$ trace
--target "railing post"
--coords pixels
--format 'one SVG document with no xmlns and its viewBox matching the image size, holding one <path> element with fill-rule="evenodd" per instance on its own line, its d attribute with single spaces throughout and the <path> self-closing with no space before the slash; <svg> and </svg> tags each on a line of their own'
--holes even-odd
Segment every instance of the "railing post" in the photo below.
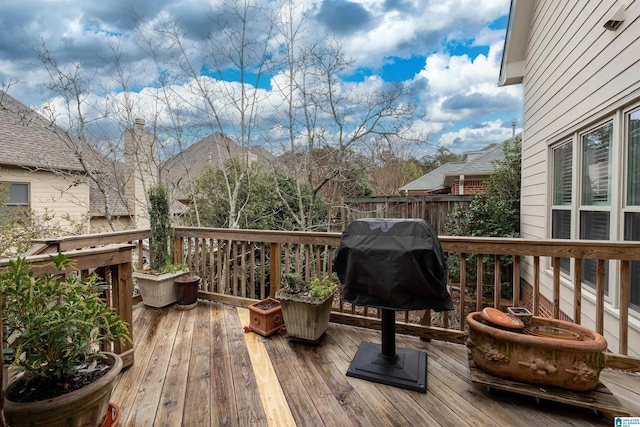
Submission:
<svg viewBox="0 0 640 427">
<path fill-rule="evenodd" d="M 173 242 L 173 264 L 180 264 L 184 262 L 184 239 L 181 235 L 181 237 L 174 237 Z"/>
<path fill-rule="evenodd" d="M 276 291 L 280 288 L 281 280 L 281 270 L 282 266 L 281 247 L 280 243 L 271 243 L 270 248 L 270 297 L 275 298 Z"/>
<path fill-rule="evenodd" d="M 111 266 L 112 290 L 112 296 L 113 306 L 120 318 L 126 322 L 129 328 L 129 336 L 132 342 L 130 343 L 126 342 L 122 343 L 114 342 L 114 353 L 119 354 L 123 360 L 123 367 L 131 366 L 134 362 L 133 335 L 132 295 L 133 289 L 132 262 L 128 262 Z"/>
</svg>

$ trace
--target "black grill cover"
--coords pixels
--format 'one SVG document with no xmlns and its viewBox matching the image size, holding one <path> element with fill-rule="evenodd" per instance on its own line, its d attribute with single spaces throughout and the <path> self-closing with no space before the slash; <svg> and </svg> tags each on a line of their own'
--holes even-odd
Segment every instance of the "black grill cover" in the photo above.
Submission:
<svg viewBox="0 0 640 427">
<path fill-rule="evenodd" d="M 342 298 L 347 301 L 356 305 L 398 310 L 408 310 L 431 309 L 438 311 L 453 309 L 452 301 L 446 288 L 447 274 L 447 266 L 445 257 L 435 230 L 429 223 L 421 219 L 362 219 L 353 221 L 344 231 L 334 265 L 342 286 Z"/>
</svg>

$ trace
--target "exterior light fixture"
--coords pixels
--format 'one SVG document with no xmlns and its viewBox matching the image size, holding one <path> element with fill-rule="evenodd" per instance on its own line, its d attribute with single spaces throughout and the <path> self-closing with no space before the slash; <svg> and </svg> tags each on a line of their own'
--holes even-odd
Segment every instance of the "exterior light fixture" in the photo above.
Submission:
<svg viewBox="0 0 640 427">
<path fill-rule="evenodd" d="M 621 24 L 624 20 L 624 4 L 619 6 L 615 13 L 604 23 L 604 28 L 611 31 L 616 31 Z"/>
</svg>

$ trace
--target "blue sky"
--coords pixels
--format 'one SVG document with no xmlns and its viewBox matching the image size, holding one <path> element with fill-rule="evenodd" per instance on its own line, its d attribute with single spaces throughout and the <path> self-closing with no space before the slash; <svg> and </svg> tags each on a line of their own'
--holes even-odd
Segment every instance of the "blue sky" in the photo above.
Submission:
<svg viewBox="0 0 640 427">
<path fill-rule="evenodd" d="M 416 156 L 432 153 L 440 145 L 457 152 L 463 152 L 505 140 L 511 136 L 513 120 L 519 132 L 521 125 L 521 87 L 498 88 L 497 84 L 509 8 L 509 0 L 289 0 L 289 5 L 307 11 L 316 37 L 330 36 L 342 46 L 343 51 L 353 62 L 353 67 L 341 74 L 342 83 L 356 87 L 387 82 L 400 83 L 411 89 L 424 114 L 414 124 L 424 137 L 422 143 L 411 148 Z M 106 57 L 114 43 L 120 49 L 123 68 L 127 70 L 133 92 L 141 94 L 158 83 L 149 71 L 157 68 L 143 48 L 142 37 L 153 44 L 154 36 L 134 17 L 143 18 L 149 24 L 162 18 L 174 23 L 185 35 L 185 47 L 195 52 L 205 46 L 212 31 L 211 22 L 221 15 L 222 0 L 156 0 L 116 1 L 25 0 L 18 2 L 0 1 L 0 83 L 13 97 L 35 108 L 55 103 L 55 96 L 44 87 L 48 79 L 32 50 L 43 42 L 62 67 L 78 62 L 100 87 L 94 91 L 97 98 L 119 92 L 113 83 L 114 71 Z M 237 80 L 239 73 L 231 68 L 213 70 L 201 65 L 202 75 L 229 81 Z M 278 95 L 271 81 L 263 79 L 258 87 L 266 100 Z M 274 0 L 254 0 L 257 5 L 269 6 L 285 4 Z M 138 103 L 144 103 L 146 98 L 139 94 Z M 179 82 L 184 86 L 177 88 L 186 90 L 187 82 Z"/>
</svg>

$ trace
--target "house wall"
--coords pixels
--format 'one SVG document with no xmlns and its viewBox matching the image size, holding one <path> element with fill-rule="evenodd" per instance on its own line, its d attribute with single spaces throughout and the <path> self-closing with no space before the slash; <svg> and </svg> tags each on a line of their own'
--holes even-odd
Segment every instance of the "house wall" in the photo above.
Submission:
<svg viewBox="0 0 640 427">
<path fill-rule="evenodd" d="M 95 217 L 91 219 L 91 233 L 105 232 L 109 232 L 113 231 L 107 221 L 104 217 Z M 112 217 L 112 221 L 115 227 L 115 231 L 118 231 L 136 228 L 132 220 L 129 216 Z"/>
<path fill-rule="evenodd" d="M 578 133 L 615 114 L 620 108 L 640 101 L 640 0 L 626 2 L 625 21 L 617 31 L 608 31 L 602 26 L 622 3 L 618 1 L 561 2 L 548 0 L 535 2 L 525 60 L 525 74 L 523 83 L 524 105 L 524 119 L 522 153 L 522 215 L 521 232 L 523 238 L 551 238 L 550 215 L 550 145 L 573 138 L 573 144 L 579 144 Z M 611 350 L 618 352 L 616 291 L 605 307 L 605 334 Z M 640 314 L 630 309 L 630 355 L 640 356 Z M 588 287 L 583 286 L 583 325 L 595 328 L 595 298 Z M 568 314 L 573 312 L 572 285 L 569 278 L 562 277 L 561 310 Z M 548 259 L 542 259 L 541 290 L 551 300 L 552 278 Z M 533 284 L 532 265 L 524 263 L 522 274 L 525 280 Z M 612 177 L 612 189 L 622 188 L 621 177 Z M 617 203 L 612 203 L 612 218 L 618 218 L 619 192 Z M 614 145 L 620 145 L 620 138 L 614 136 Z M 614 172 L 622 169 L 613 165 Z M 576 236 L 577 230 L 572 230 L 572 237 Z M 622 239 L 619 233 L 614 240 Z"/>
<path fill-rule="evenodd" d="M 86 224 L 86 229 L 82 232 L 89 232 L 89 186 L 85 184 L 72 185 L 73 182 L 50 172 L 38 171 L 32 172 L 21 168 L 2 166 L 0 170 L 0 181 L 29 183 L 30 199 L 30 207 L 39 215 L 47 214 L 54 215 L 55 219 L 62 227 L 71 231 L 77 229 L 71 224 Z M 62 218 L 68 214 L 70 221 Z"/>
<path fill-rule="evenodd" d="M 483 180 L 464 180 L 462 184 L 462 189 L 460 184 L 460 180 L 455 180 L 452 186 L 452 194 L 457 195 L 469 195 L 486 194 L 486 188 Z"/>
</svg>

